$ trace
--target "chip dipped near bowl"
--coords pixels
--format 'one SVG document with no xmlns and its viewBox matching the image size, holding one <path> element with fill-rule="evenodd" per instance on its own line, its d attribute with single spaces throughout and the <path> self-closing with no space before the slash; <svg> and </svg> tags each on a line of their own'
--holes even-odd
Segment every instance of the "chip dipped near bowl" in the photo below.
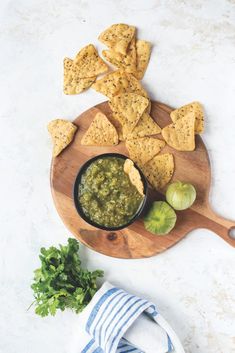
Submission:
<svg viewBox="0 0 235 353">
<path fill-rule="evenodd" d="M 116 230 L 125 228 L 134 222 L 141 214 L 144 208 L 146 202 L 147 182 L 141 170 L 129 159 L 123 155 L 115 153 L 106 153 L 90 159 L 81 167 L 75 180 L 74 189 L 74 201 L 77 212 L 86 222 L 95 227 L 106 230 Z"/>
</svg>

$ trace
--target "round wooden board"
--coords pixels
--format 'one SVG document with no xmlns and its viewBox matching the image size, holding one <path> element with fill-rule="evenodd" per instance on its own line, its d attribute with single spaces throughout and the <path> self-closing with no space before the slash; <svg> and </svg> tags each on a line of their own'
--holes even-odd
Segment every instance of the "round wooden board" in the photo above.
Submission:
<svg viewBox="0 0 235 353">
<path fill-rule="evenodd" d="M 75 178 L 79 169 L 87 160 L 96 155 L 111 152 L 120 153 L 129 156 L 123 141 L 118 146 L 110 147 L 99 147 L 81 146 L 80 142 L 83 135 L 89 126 L 96 113 L 100 111 L 107 115 L 110 119 L 112 113 L 106 101 L 82 113 L 74 122 L 78 126 L 78 130 L 73 141 L 59 156 L 52 160 L 51 171 L 51 188 L 54 201 L 58 212 L 64 223 L 77 239 L 90 248 L 106 255 L 121 258 L 140 258 L 149 257 L 161 252 L 174 245 L 193 229 L 200 228 L 207 228 L 212 230 L 233 246 L 235 246 L 235 240 L 229 236 L 229 230 L 235 227 L 235 222 L 224 219 L 214 214 L 209 205 L 208 199 L 211 177 L 209 157 L 205 146 L 200 136 L 196 135 L 196 149 L 192 152 L 180 152 L 166 146 L 161 153 L 170 152 L 174 154 L 175 166 L 175 171 L 172 179 L 190 182 L 196 187 L 197 193 L 197 198 L 192 208 L 177 213 L 177 222 L 175 228 L 166 236 L 157 236 L 150 233 L 144 229 L 143 219 L 140 219 L 130 226 L 120 231 L 110 232 L 97 229 L 91 226 L 81 219 L 76 210 L 73 201 L 73 186 Z M 172 109 L 166 105 L 156 102 L 152 102 L 151 115 L 162 128 L 171 122 L 169 114 Z M 162 195 L 151 189 L 150 196 L 150 201 L 155 200 L 162 199 Z M 161 134 L 156 137 L 161 138 Z"/>
</svg>

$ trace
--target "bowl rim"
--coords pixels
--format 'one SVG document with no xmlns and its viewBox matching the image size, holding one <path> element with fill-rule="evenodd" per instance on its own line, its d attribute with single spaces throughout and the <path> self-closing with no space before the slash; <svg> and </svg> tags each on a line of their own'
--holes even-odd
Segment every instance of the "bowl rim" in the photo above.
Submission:
<svg viewBox="0 0 235 353">
<path fill-rule="evenodd" d="M 139 171 L 144 187 L 144 198 L 137 211 L 131 219 L 126 223 L 120 226 L 114 227 L 109 227 L 103 226 L 89 219 L 84 213 L 78 200 L 78 187 L 81 181 L 81 177 L 90 164 L 94 162 L 95 160 L 108 157 L 113 157 L 125 159 L 130 159 L 127 156 L 119 153 L 102 153 L 104 154 L 97 155 L 89 159 L 80 167 L 76 176 L 73 187 L 73 199 L 76 210 L 79 216 L 86 222 L 92 226 L 96 228 L 108 231 L 114 231 L 123 229 L 129 226 L 137 220 L 140 216 L 146 204 L 147 198 L 147 193 L 148 185 L 147 180 L 140 168 L 133 162 L 135 167 Z"/>
</svg>

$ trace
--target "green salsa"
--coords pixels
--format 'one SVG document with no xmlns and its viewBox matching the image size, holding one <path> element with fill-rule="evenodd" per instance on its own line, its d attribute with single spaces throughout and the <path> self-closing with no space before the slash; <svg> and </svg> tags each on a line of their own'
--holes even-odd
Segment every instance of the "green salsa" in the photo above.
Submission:
<svg viewBox="0 0 235 353">
<path fill-rule="evenodd" d="M 78 188 L 78 200 L 83 211 L 87 218 L 96 223 L 102 226 L 109 227 L 119 227 L 129 222 L 137 212 L 143 200 L 143 196 L 140 195 L 135 186 L 131 184 L 129 177 L 124 171 L 123 167 L 125 160 L 118 157 L 103 157 L 92 162 L 81 177 L 81 181 Z"/>
</svg>

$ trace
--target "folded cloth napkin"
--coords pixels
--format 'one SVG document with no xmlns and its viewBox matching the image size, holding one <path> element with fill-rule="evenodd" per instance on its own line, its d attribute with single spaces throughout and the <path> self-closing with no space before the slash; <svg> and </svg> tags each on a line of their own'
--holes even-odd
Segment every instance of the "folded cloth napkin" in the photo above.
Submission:
<svg viewBox="0 0 235 353">
<path fill-rule="evenodd" d="M 144 299 L 128 293 L 121 289 L 116 287 L 106 281 L 94 296 L 89 304 L 79 316 L 79 334 L 77 331 L 77 344 L 76 353 L 152 353 L 164 353 L 171 352 L 175 349 L 177 353 L 185 353 L 173 330 L 169 330 L 169 326 L 157 311 L 154 304 Z M 172 341 L 171 336 L 174 336 L 174 342 Z M 150 344 L 143 344 L 143 341 Z"/>
</svg>

